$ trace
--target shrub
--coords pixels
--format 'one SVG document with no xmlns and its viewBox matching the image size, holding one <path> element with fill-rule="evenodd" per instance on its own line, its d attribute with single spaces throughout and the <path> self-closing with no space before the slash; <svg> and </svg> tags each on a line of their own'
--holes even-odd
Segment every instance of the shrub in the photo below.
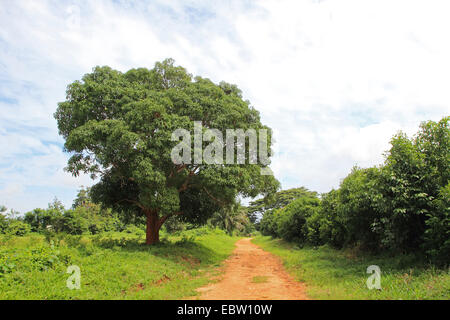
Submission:
<svg viewBox="0 0 450 320">
<path fill-rule="evenodd" d="M 86 208 L 79 207 L 74 210 L 66 210 L 63 215 L 63 230 L 69 234 L 76 235 L 80 235 L 89 232 L 90 223 L 86 216 L 88 215 Z"/>
<path fill-rule="evenodd" d="M 0 234 L 1 234 L 5 233 L 8 225 L 6 217 L 1 213 L 0 214 Z"/>
<path fill-rule="evenodd" d="M 320 213 L 321 218 L 320 223 L 319 229 L 320 239 L 322 243 L 327 243 L 334 247 L 339 248 L 343 247 L 347 238 L 347 230 L 342 220 L 338 214 L 339 198 L 339 190 L 334 190 L 334 189 L 329 192 L 322 194 Z"/>
<path fill-rule="evenodd" d="M 17 236 L 23 236 L 27 234 L 31 231 L 31 227 L 26 223 L 22 221 L 18 220 L 12 220 L 12 219 L 8 221 L 8 222 L 6 230 L 6 233 Z"/>
<path fill-rule="evenodd" d="M 428 220 L 426 221 L 427 229 L 425 232 L 425 240 L 424 247 L 431 258 L 436 262 L 444 264 L 447 263 L 450 256 L 450 183 L 440 190 L 440 197 L 434 201 L 435 210 L 428 214 Z"/>
<path fill-rule="evenodd" d="M 125 233 L 133 234 L 138 236 L 142 236 L 146 234 L 144 230 L 143 229 L 138 227 L 134 225 L 127 225 L 125 229 L 124 230 Z"/>
<path fill-rule="evenodd" d="M 0 278 L 17 270 L 20 271 L 25 271 L 36 270 L 43 271 L 56 268 L 63 265 L 69 265 L 72 259 L 70 255 L 61 252 L 57 246 L 42 245 L 40 246 L 28 249 L 4 249 L 0 250 Z"/>
<path fill-rule="evenodd" d="M 377 168 L 362 169 L 355 166 L 351 172 L 341 183 L 338 195 L 338 202 L 336 208 L 336 218 L 340 225 L 344 227 L 344 234 L 341 234 L 341 240 L 343 245 L 354 245 L 359 244 L 366 248 L 375 249 L 379 248 L 380 244 L 378 233 L 373 224 L 380 218 L 380 214 L 376 207 L 376 203 L 381 197 L 379 190 L 377 188 L 380 175 L 380 170 Z"/>
<path fill-rule="evenodd" d="M 263 216 L 259 224 L 259 228 L 262 234 L 265 235 L 269 235 L 273 237 L 275 237 L 279 236 L 276 229 L 276 223 L 275 225 L 274 215 L 276 210 L 272 209 L 273 210 L 266 211 Z"/>
<path fill-rule="evenodd" d="M 291 241 L 295 241 L 299 243 L 304 243 L 308 241 L 308 232 L 307 219 L 316 213 L 319 208 L 320 200 L 316 198 L 303 197 L 295 200 L 284 208 L 276 212 L 274 217 L 277 228 L 277 234 L 284 239 Z"/>
</svg>

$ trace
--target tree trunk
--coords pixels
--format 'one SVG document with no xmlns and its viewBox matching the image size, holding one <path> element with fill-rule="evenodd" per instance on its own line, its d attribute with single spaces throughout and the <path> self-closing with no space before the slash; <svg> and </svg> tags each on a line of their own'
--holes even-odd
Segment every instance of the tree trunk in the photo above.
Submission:
<svg viewBox="0 0 450 320">
<path fill-rule="evenodd" d="M 146 231 L 146 244 L 149 245 L 154 244 L 159 242 L 159 231 L 161 224 L 158 215 L 156 211 L 147 211 L 146 214 L 147 218 Z"/>
</svg>

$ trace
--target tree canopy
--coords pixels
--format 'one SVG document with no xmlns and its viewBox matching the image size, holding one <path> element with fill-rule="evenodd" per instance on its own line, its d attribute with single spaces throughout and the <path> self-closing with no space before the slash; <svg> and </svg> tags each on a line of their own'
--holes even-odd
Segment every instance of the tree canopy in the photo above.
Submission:
<svg viewBox="0 0 450 320">
<path fill-rule="evenodd" d="M 284 207 L 294 200 L 303 197 L 315 197 L 318 195 L 317 192 L 311 191 L 304 187 L 300 187 L 298 188 L 294 188 L 283 190 L 271 195 L 270 197 L 262 198 L 256 200 L 251 202 L 248 207 L 248 215 L 250 220 L 254 223 L 260 218 L 264 215 L 264 213 L 270 210 L 277 209 Z"/>
<path fill-rule="evenodd" d="M 203 161 L 195 164 L 174 164 L 171 158 L 171 151 L 178 142 L 172 140 L 172 133 L 177 129 L 193 130 L 195 121 L 201 121 L 204 130 L 213 128 L 225 133 L 227 129 L 267 129 L 269 149 L 271 142 L 271 130 L 261 123 L 259 113 L 243 97 L 237 86 L 222 82 L 216 84 L 208 79 L 193 76 L 180 66 L 175 66 L 172 58 L 156 63 L 153 69 L 139 68 L 123 73 L 106 66 L 94 68 L 92 72 L 68 85 L 66 100 L 59 103 L 54 115 L 57 121 L 59 132 L 65 139 L 64 150 L 71 153 L 66 170 L 77 176 L 81 173 L 88 173 L 94 178 L 99 178 L 99 182 L 92 186 L 91 193 L 93 200 L 125 214 L 144 215 L 147 219 L 147 245 L 159 241 L 159 228 L 169 218 L 175 215 L 194 223 L 203 223 L 215 212 L 234 201 L 237 196 L 254 197 L 261 194 L 266 196 L 276 191 L 279 185 L 272 175 L 260 175 L 260 170 L 268 164 L 250 164 L 248 154 L 244 164 L 207 164 Z"/>
</svg>

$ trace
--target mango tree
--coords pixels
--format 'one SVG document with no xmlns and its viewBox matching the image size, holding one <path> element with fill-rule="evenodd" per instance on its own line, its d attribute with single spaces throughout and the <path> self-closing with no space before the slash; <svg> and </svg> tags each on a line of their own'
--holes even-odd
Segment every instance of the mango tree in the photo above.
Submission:
<svg viewBox="0 0 450 320">
<path fill-rule="evenodd" d="M 269 150 L 271 143 L 271 130 L 261 123 L 259 113 L 243 97 L 237 86 L 222 82 L 218 84 L 201 77 L 193 77 L 183 67 L 175 66 L 172 58 L 156 63 L 153 69 L 132 69 L 124 73 L 108 67 L 95 67 L 92 72 L 68 85 L 65 101 L 59 103 L 54 115 L 57 121 L 59 132 L 65 140 L 64 149 L 71 154 L 66 170 L 77 176 L 81 173 L 90 174 L 97 182 L 91 190 L 93 200 L 127 215 L 145 215 L 147 223 L 147 245 L 159 242 L 159 231 L 164 222 L 171 217 L 178 216 L 183 220 L 198 224 L 203 223 L 215 212 L 235 201 L 237 196 L 247 197 L 266 196 L 276 191 L 279 184 L 271 175 L 261 175 L 261 168 L 267 168 L 268 163 L 251 163 L 248 151 L 244 163 L 205 163 L 205 161 L 174 163 L 171 153 L 179 141 L 174 141 L 173 134 L 179 128 L 192 132 L 196 123 L 201 123 L 203 130 L 214 128 L 225 134 L 227 129 L 265 129 L 269 132 L 267 142 Z M 203 149 L 208 143 L 202 142 Z"/>
</svg>

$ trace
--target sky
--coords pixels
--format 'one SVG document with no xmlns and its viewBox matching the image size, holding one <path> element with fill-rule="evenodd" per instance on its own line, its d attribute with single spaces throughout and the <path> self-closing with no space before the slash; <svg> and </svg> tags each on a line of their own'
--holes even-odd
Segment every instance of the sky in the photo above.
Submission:
<svg viewBox="0 0 450 320">
<path fill-rule="evenodd" d="M 391 136 L 401 130 L 412 136 L 422 121 L 431 120 L 436 121 L 450 114 L 450 25 L 448 1 L 422 0 L 393 1 L 339 0 L 254 1 L 238 0 L 173 1 L 167 0 L 144 1 L 100 0 L 92 1 L 0 0 L 0 204 L 24 212 L 40 207 L 44 208 L 56 197 L 69 207 L 80 187 L 94 184 L 88 176 L 73 177 L 63 170 L 70 155 L 63 152 L 64 140 L 59 136 L 54 115 L 58 102 L 64 101 L 66 86 L 91 71 L 93 67 L 107 65 L 122 72 L 139 67 L 152 68 L 156 62 L 170 57 L 193 74 L 208 78 L 217 83 L 223 80 L 238 85 L 244 96 L 261 114 L 262 122 L 274 130 L 276 142 L 271 168 L 284 189 L 302 186 L 322 193 L 337 187 L 354 165 L 365 167 L 381 164 Z"/>
</svg>

